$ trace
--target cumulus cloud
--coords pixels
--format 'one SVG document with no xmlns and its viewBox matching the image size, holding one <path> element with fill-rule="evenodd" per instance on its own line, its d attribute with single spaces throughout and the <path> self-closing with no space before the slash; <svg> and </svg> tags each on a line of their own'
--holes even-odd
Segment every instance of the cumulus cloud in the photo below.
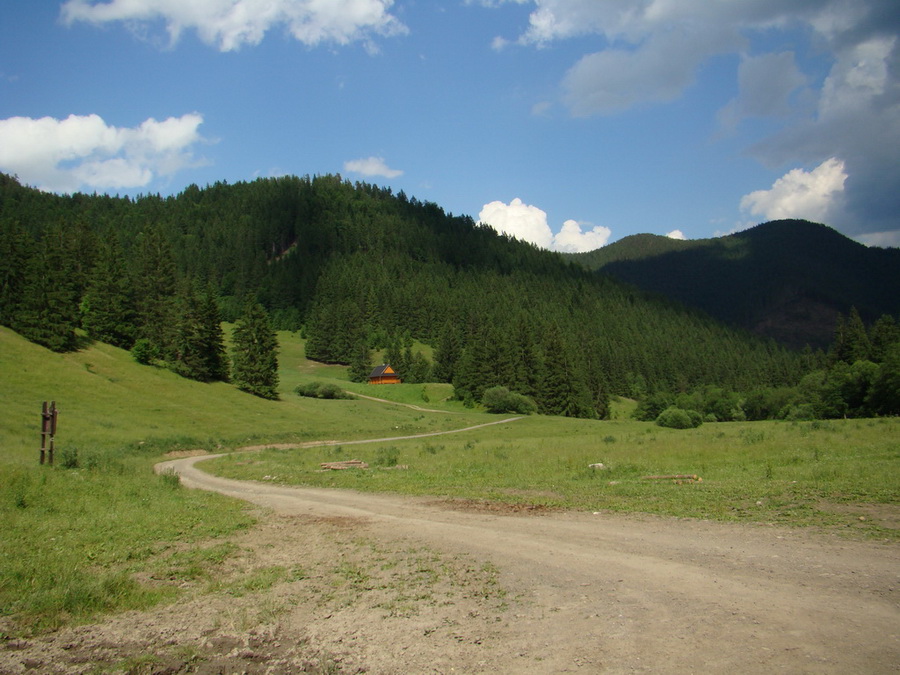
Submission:
<svg viewBox="0 0 900 675">
<path fill-rule="evenodd" d="M 573 116 L 613 115 L 640 106 L 665 104 L 682 96 L 695 80 L 697 72 L 717 55 L 730 54 L 741 58 L 734 77 L 738 95 L 719 111 L 720 127 L 735 132 L 745 119 L 766 118 L 772 122 L 749 133 L 767 133 L 747 149 L 767 167 L 781 171 L 790 166 L 818 167 L 834 157 L 842 158 L 844 181 L 841 210 L 835 207 L 833 191 L 827 211 L 833 219 L 830 224 L 852 233 L 891 231 L 898 228 L 900 201 L 900 18 L 896 0 L 824 0 L 787 3 L 762 0 L 701 3 L 685 0 L 527 0 L 532 7 L 527 26 L 518 34 L 498 41 L 541 47 L 559 40 L 592 38 L 597 46 L 578 57 L 561 80 L 563 98 Z M 818 56 L 805 71 L 793 52 L 765 48 L 805 32 Z M 818 70 L 823 58 L 832 60 L 824 80 Z M 504 4 L 504 0 L 481 0 L 486 7 Z"/>
<path fill-rule="evenodd" d="M 515 198 L 508 204 L 501 201 L 494 201 L 484 205 L 479 214 L 479 222 L 490 226 L 496 230 L 545 249 L 571 253 L 591 251 L 606 245 L 612 233 L 607 227 L 595 226 L 589 229 L 582 229 L 583 225 L 573 220 L 566 220 L 558 233 L 554 234 L 548 223 L 546 212 L 535 206 L 523 203 L 521 199 Z"/>
<path fill-rule="evenodd" d="M 585 252 L 595 250 L 604 246 L 608 243 L 611 233 L 611 229 L 601 226 L 595 226 L 589 229 L 582 229 L 582 224 L 572 220 L 566 220 L 560 230 L 553 238 L 553 250 L 570 253 Z M 585 224 L 585 228 L 590 227 Z"/>
<path fill-rule="evenodd" d="M 351 160 L 344 163 L 344 170 L 350 172 L 357 173 L 369 177 L 377 177 L 394 178 L 403 174 L 403 171 L 389 168 L 382 157 L 373 157 Z"/>
<path fill-rule="evenodd" d="M 672 239 L 681 240 L 685 240 L 686 238 L 683 232 L 678 229 L 668 232 L 665 236 Z"/>
<path fill-rule="evenodd" d="M 194 29 L 202 41 L 224 51 L 233 51 L 243 46 L 259 44 L 268 30 L 282 25 L 296 40 L 310 46 L 326 43 L 346 44 L 361 40 L 370 44 L 373 36 L 392 36 L 408 32 L 406 26 L 388 12 L 394 0 L 140 0 L 109 0 L 103 3 L 96 0 L 68 0 L 62 7 L 62 20 L 70 25 L 78 20 L 98 24 L 117 22 L 144 25 L 163 20 L 171 43 L 175 44 L 186 29 Z"/>
<path fill-rule="evenodd" d="M 778 179 L 769 190 L 759 190 L 744 196 L 740 201 L 741 208 L 755 215 L 760 215 L 768 220 L 788 218 L 798 218 L 822 222 L 828 222 L 832 213 L 840 207 L 847 175 L 844 170 L 844 163 L 835 158 L 831 158 L 809 172 L 799 169 L 795 169 Z"/>
<path fill-rule="evenodd" d="M 71 115 L 65 119 L 14 117 L 0 121 L 0 170 L 17 175 L 25 182 L 49 191 L 72 192 L 84 189 L 98 190 L 146 187 L 155 177 L 171 175 L 183 169 L 205 164 L 194 156 L 194 147 L 204 140 L 197 130 L 204 120 L 200 114 L 194 113 L 177 118 L 171 117 L 161 122 L 151 118 L 132 128 L 121 128 L 109 125 L 98 115 L 77 116 Z"/>
</svg>

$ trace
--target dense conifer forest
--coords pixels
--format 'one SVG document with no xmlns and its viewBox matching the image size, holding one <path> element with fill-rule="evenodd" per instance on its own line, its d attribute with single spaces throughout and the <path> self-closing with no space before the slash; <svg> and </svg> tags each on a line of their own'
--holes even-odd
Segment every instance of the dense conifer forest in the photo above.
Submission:
<svg viewBox="0 0 900 675">
<path fill-rule="evenodd" d="M 869 248 L 822 224 L 799 220 L 778 220 L 723 237 L 685 241 L 651 234 L 631 235 L 595 251 L 567 256 L 591 270 L 600 270 L 620 280 L 702 310 L 723 321 L 799 349 L 807 345 L 824 349 L 831 343 L 838 314 L 846 315 L 853 306 L 869 326 L 884 314 L 900 314 L 900 249 Z"/>
<path fill-rule="evenodd" d="M 645 293 L 524 242 L 390 189 L 342 180 L 339 176 L 288 177 L 188 188 L 176 196 L 126 198 L 78 194 L 60 197 L 23 186 L 13 177 L 0 175 L 0 323 L 55 351 L 78 349 L 81 334 L 131 350 L 139 361 L 166 365 L 186 376 L 201 380 L 227 379 L 231 372 L 223 344 L 221 321 L 237 321 L 243 335 L 260 335 L 267 344 L 274 329 L 302 330 L 309 359 L 352 365 L 351 373 L 362 378 L 375 350 L 384 350 L 405 381 L 451 381 L 459 399 L 481 401 L 486 391 L 500 387 L 533 400 L 542 413 L 605 418 L 611 394 L 647 398 L 655 392 L 682 393 L 710 387 L 730 392 L 790 387 L 827 361 L 824 353 L 796 352 L 716 322 L 703 313 Z M 253 370 L 273 367 L 266 354 L 235 353 L 236 384 L 263 396 L 275 393 L 271 377 Z M 431 361 L 411 348 L 414 340 L 434 347 Z"/>
</svg>

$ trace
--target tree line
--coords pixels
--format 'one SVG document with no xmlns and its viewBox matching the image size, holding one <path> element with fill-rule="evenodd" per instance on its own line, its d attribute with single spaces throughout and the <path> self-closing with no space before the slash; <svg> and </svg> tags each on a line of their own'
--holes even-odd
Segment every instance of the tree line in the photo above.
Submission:
<svg viewBox="0 0 900 675">
<path fill-rule="evenodd" d="M 741 392 L 713 385 L 702 386 L 688 392 L 656 392 L 642 398 L 634 414 L 637 419 L 652 421 L 671 414 L 673 408 L 694 416 L 692 426 L 702 422 L 779 419 L 792 420 L 811 420 L 900 414 L 900 326 L 892 315 L 884 314 L 867 329 L 855 307 L 851 307 L 848 317 L 838 315 L 833 340 L 826 354 L 819 355 L 814 366 L 792 385 L 774 386 L 758 386 Z"/>
<path fill-rule="evenodd" d="M 57 351 L 78 348 L 77 327 L 90 337 L 136 351 L 137 356 L 199 380 L 242 379 L 234 353 L 228 368 L 220 321 L 267 324 L 265 335 L 276 329 L 303 330 L 309 358 L 350 365 L 355 377 L 362 378 L 374 350 L 386 350 L 406 381 L 451 381 L 459 398 L 477 402 L 497 386 L 531 399 L 542 412 L 583 417 L 605 417 L 610 395 L 644 396 L 657 391 L 687 392 L 706 384 L 734 390 L 792 385 L 815 365 L 816 356 L 803 355 L 720 324 L 699 313 L 579 267 L 561 257 L 399 192 L 330 176 L 265 178 L 247 183 L 190 186 L 178 195 L 120 198 L 101 195 L 51 195 L 23 186 L 12 177 L 0 175 L 0 322 Z M 434 347 L 431 361 L 410 348 L 414 339 Z M 260 334 L 247 330 L 247 343 L 256 345 Z"/>
</svg>

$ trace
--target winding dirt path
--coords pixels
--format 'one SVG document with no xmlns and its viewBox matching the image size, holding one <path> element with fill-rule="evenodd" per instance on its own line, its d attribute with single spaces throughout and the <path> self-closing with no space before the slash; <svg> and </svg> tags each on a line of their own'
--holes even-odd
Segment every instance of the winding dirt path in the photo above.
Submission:
<svg viewBox="0 0 900 675">
<path fill-rule="evenodd" d="M 350 519 L 375 538 L 387 541 L 402 538 L 421 542 L 445 552 L 471 555 L 495 565 L 518 599 L 513 616 L 491 640 L 489 650 L 473 646 L 469 661 L 457 655 L 458 672 L 553 673 L 565 672 L 766 673 L 887 673 L 900 671 L 900 558 L 897 546 L 848 540 L 799 530 L 687 520 L 567 512 L 525 516 L 462 512 L 431 500 L 330 490 L 297 488 L 219 478 L 202 472 L 196 464 L 208 457 L 192 457 L 167 462 L 159 468 L 177 471 L 185 485 L 217 492 L 252 502 L 285 516 Z M 452 672 L 450 666 L 422 670 L 423 648 L 391 648 L 392 636 L 372 628 L 366 644 L 370 672 Z M 447 644 L 436 642 L 432 656 L 439 665 Z"/>
</svg>

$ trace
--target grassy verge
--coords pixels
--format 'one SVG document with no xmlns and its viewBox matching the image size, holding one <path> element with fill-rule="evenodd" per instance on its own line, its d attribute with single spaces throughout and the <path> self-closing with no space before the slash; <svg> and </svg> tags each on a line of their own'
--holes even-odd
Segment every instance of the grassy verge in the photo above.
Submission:
<svg viewBox="0 0 900 675">
<path fill-rule="evenodd" d="M 475 424 L 483 415 L 438 415 L 366 401 L 318 401 L 296 397 L 290 390 L 316 367 L 303 359 L 302 343 L 290 334 L 282 334 L 282 401 L 271 402 L 249 396 L 224 383 L 204 384 L 185 380 L 165 370 L 137 365 L 126 352 L 101 344 L 70 354 L 55 354 L 29 343 L 5 328 L 0 328 L 0 625 L 0 635 L 38 631 L 89 618 L 100 612 L 143 607 L 175 597 L 188 578 L 201 578 L 233 552 L 228 539 L 254 521 L 242 503 L 182 488 L 170 477 L 155 477 L 151 466 L 168 452 L 195 449 L 224 450 L 262 442 L 297 442 L 315 439 L 348 439 L 420 433 Z M 54 400 L 60 410 L 55 467 L 38 466 L 41 401 Z"/>
<path fill-rule="evenodd" d="M 581 510 L 635 512 L 723 520 L 852 528 L 875 537 L 898 539 L 898 498 L 900 494 L 900 420 L 892 419 L 791 423 L 779 422 L 708 424 L 694 430 L 678 431 L 632 421 L 597 422 L 533 417 L 512 424 L 444 437 L 348 447 L 324 447 L 298 451 L 268 451 L 259 455 L 226 457 L 206 464 L 203 468 L 225 476 L 256 480 L 268 475 L 283 483 L 502 501 Z M 352 457 L 368 462 L 373 468 L 364 471 L 320 472 L 319 462 Z M 703 482 L 679 484 L 671 480 L 647 480 L 646 475 L 697 474 Z M 602 462 L 604 469 L 589 467 Z"/>
</svg>

